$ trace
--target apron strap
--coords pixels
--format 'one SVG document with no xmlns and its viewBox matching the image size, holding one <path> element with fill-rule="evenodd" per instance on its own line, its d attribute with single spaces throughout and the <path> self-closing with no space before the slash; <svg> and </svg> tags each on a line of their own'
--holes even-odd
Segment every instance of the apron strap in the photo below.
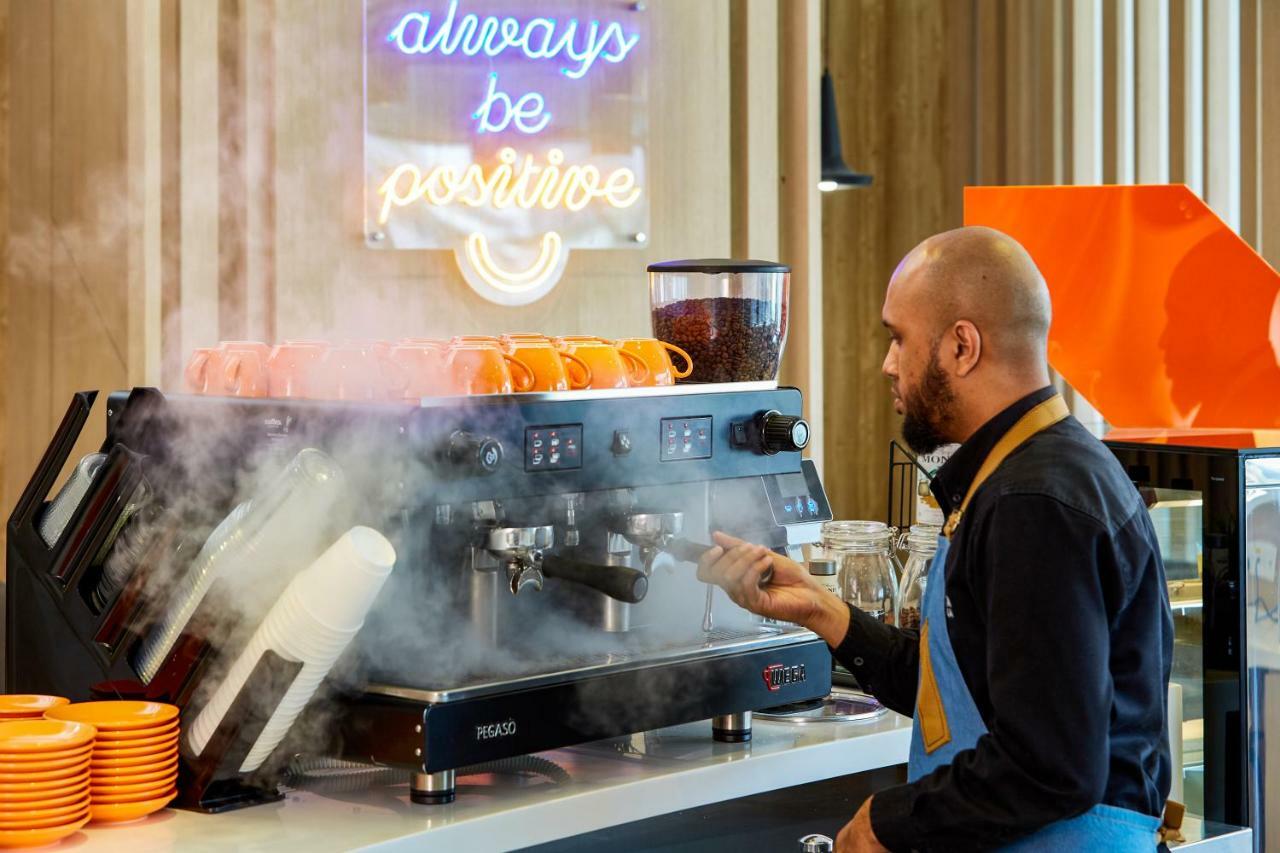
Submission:
<svg viewBox="0 0 1280 853">
<path fill-rule="evenodd" d="M 1166 801 L 1162 823 L 1158 831 L 1159 840 L 1163 843 L 1186 841 L 1181 831 L 1185 811 L 1185 805 L 1171 799 Z"/>
<path fill-rule="evenodd" d="M 950 538 L 961 520 L 976 491 L 1012 452 L 1033 436 L 1068 417 L 1070 413 L 1068 406 L 1060 394 L 1055 393 L 1022 416 L 1000 439 L 986 458 L 972 482 L 960 506 L 952 511 L 943 529 L 943 535 Z"/>
</svg>

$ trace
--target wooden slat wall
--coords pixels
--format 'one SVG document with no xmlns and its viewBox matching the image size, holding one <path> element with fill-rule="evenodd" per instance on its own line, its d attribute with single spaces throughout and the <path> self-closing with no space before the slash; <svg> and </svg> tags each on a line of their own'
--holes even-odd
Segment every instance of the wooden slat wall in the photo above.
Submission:
<svg viewBox="0 0 1280 853">
<path fill-rule="evenodd" d="M 968 2 L 851 0 L 830 3 L 831 53 L 827 60 L 837 91 L 843 146 L 850 167 L 874 175 L 872 187 L 824 194 L 823 203 L 823 240 L 826 406 L 824 421 L 827 489 L 838 517 L 883 518 L 885 514 L 889 441 L 897 434 L 899 420 L 892 410 L 887 382 L 880 372 L 887 340 L 879 319 L 885 284 L 900 258 L 925 236 L 962 223 L 961 192 L 976 159 L 994 170 L 1004 157 L 988 157 L 1005 146 L 1000 117 L 983 116 L 984 145 L 976 149 L 971 136 L 975 114 L 988 103 L 973 86 L 978 72 L 998 79 L 1002 51 L 981 57 L 981 72 L 974 71 L 974 30 L 999 38 L 1001 20 L 989 16 L 998 3 Z"/>
<path fill-rule="evenodd" d="M 843 517 L 883 518 L 886 511 L 887 444 L 898 426 L 879 368 L 885 343 L 878 321 L 884 286 L 899 258 L 919 239 L 962 223 L 959 194 L 963 184 L 1186 182 L 1273 262 L 1280 260 L 1280 167 L 1273 165 L 1280 147 L 1280 87 L 1265 85 L 1280 72 L 1280 5 L 1260 0 L 904 0 L 892 3 L 852 0 L 831 3 L 832 54 L 846 155 L 852 165 L 875 174 L 875 188 L 834 194 L 824 200 L 824 244 L 827 400 L 827 478 L 836 512 Z M 1106 426 L 1084 398 L 1074 397 L 1073 411 L 1099 432 Z"/>
<path fill-rule="evenodd" d="M 299 0 L 169 0 L 4 2 L 8 77 L 23 82 L 9 92 L 6 202 L 0 216 L 8 242 L 0 310 L 5 502 L 10 506 L 72 389 L 177 378 L 183 351 L 234 330 L 261 336 L 473 331 L 511 324 L 621 334 L 647 329 L 642 260 L 688 254 L 774 254 L 786 208 L 774 209 L 782 145 L 760 132 L 778 113 L 780 45 L 767 46 L 768 24 L 794 14 L 795 5 L 774 0 L 731 0 L 708 2 L 651 2 L 659 61 L 654 62 L 652 139 L 654 236 L 647 250 L 575 255 L 560 289 L 516 319 L 470 294 L 445 253 L 369 251 L 359 238 L 359 50 L 315 47 L 359 43 L 359 3 L 317 5 Z M 1180 179 L 1240 207 L 1239 224 L 1274 264 L 1280 259 L 1280 170 L 1263 155 L 1280 149 L 1280 87 L 1263 85 L 1280 71 L 1280 9 L 1265 0 L 1229 0 L 1225 11 L 1207 0 L 894 0 L 830 0 L 831 48 L 846 154 L 851 166 L 875 174 L 874 187 L 824 196 L 821 296 L 827 478 L 841 516 L 883 516 L 887 443 L 898 427 L 879 368 L 885 343 L 878 319 L 884 284 L 901 255 L 926 235 L 961 223 L 960 190 L 965 183 L 1077 181 L 1101 162 L 1111 177 L 1127 176 L 1129 117 L 1138 180 Z M 1225 182 L 1211 160 L 1236 147 L 1228 131 L 1205 129 L 1224 72 L 1208 61 L 1239 45 L 1239 172 Z M 219 132 L 243 135 L 237 158 L 222 159 Z M 1101 56 L 1102 81 L 1077 67 Z M 731 141 L 745 126 L 746 144 Z"/>
</svg>

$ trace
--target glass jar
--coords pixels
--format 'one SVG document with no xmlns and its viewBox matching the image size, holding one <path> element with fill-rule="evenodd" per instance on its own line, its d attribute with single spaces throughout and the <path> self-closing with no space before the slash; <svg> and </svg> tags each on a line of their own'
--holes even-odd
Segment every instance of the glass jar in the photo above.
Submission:
<svg viewBox="0 0 1280 853">
<path fill-rule="evenodd" d="M 918 523 L 912 526 L 902 541 L 907 553 L 899 598 L 899 608 L 897 612 L 897 626 L 904 629 L 919 630 L 922 621 L 923 599 L 930 565 L 937 549 L 938 539 L 941 529 L 938 525 Z"/>
<path fill-rule="evenodd" d="M 689 374 L 676 381 L 691 383 L 712 383 L 775 380 L 787 335 L 790 269 L 786 265 L 755 260 L 705 259 L 655 263 L 648 267 L 653 337 L 684 349 L 693 365 Z"/>
<path fill-rule="evenodd" d="M 839 567 L 839 582 L 841 599 L 888 624 L 894 624 L 896 616 L 897 586 L 900 569 L 894 551 L 895 529 L 877 521 L 830 521 L 822 525 L 822 555 L 837 560 Z"/>
</svg>

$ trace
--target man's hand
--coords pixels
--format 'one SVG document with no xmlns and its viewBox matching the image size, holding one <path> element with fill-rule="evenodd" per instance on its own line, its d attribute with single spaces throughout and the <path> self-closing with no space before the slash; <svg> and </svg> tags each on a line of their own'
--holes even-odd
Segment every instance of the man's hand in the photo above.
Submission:
<svg viewBox="0 0 1280 853">
<path fill-rule="evenodd" d="M 837 837 L 835 847 L 835 853 L 888 853 L 887 849 L 877 839 L 872 829 L 870 818 L 870 809 L 872 798 L 868 798 L 849 823 L 844 826 Z"/>
<path fill-rule="evenodd" d="M 843 602 L 811 578 L 803 566 L 766 548 L 718 532 L 714 534 L 715 544 L 699 561 L 698 578 L 704 582 L 717 584 L 740 606 L 756 614 L 801 625 L 815 631 L 834 647 L 842 641 L 848 628 L 849 614 Z M 762 587 L 759 581 L 770 566 L 774 570 L 770 582 Z"/>
</svg>

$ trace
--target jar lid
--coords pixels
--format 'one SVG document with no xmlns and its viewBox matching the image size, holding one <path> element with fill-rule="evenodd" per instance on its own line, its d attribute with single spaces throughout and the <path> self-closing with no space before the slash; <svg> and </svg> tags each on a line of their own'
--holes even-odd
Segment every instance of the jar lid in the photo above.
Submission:
<svg viewBox="0 0 1280 853">
<path fill-rule="evenodd" d="M 725 273 L 790 273 L 790 266 L 776 262 L 747 259 L 710 258 L 663 261 L 651 264 L 647 268 L 648 272 L 668 273 L 687 272 L 708 274 Z"/>
<path fill-rule="evenodd" d="M 837 574 L 837 563 L 833 558 L 813 558 L 808 561 L 808 570 L 810 575 L 821 576 L 832 576 Z"/>
<path fill-rule="evenodd" d="M 927 523 L 918 523 L 911 526 L 906 537 L 906 545 L 911 550 L 932 552 L 936 550 L 938 537 L 941 532 L 941 526 Z"/>
<path fill-rule="evenodd" d="M 895 528 L 891 528 L 883 522 L 862 520 L 835 520 L 822 523 L 821 534 L 823 540 L 838 548 L 864 549 L 879 550 L 889 548 L 897 532 Z"/>
</svg>

